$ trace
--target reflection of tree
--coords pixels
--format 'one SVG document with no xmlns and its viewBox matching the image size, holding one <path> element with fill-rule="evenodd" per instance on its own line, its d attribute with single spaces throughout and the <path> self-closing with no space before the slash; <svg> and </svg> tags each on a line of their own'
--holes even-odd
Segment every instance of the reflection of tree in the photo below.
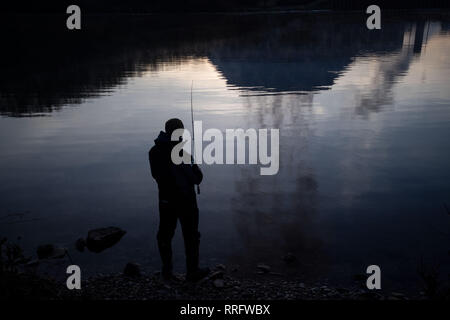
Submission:
<svg viewBox="0 0 450 320">
<path fill-rule="evenodd" d="M 317 19 L 305 16 L 290 19 L 285 19 L 283 24 L 271 18 L 266 18 L 266 28 L 261 31 L 239 35 L 213 48 L 209 57 L 218 70 L 226 78 L 229 85 L 241 88 L 246 91 L 282 92 L 315 91 L 329 88 L 342 71 L 351 63 L 354 56 L 361 52 L 377 52 L 385 50 L 393 51 L 402 47 L 403 32 L 398 24 L 386 25 L 387 32 L 379 33 L 370 33 L 364 28 L 358 28 L 356 22 L 349 18 L 322 16 Z"/>
<path fill-rule="evenodd" d="M 0 20 L 0 33 L 4 50 L 0 50 L 0 66 L 2 70 L 0 81 L 0 114 L 12 116 L 28 116 L 50 112 L 66 104 L 80 103 L 85 99 L 107 93 L 126 82 L 128 77 L 138 76 L 143 72 L 157 69 L 169 63 L 173 65 L 187 59 L 207 55 L 208 43 L 226 36 L 228 32 L 236 32 L 234 28 L 243 28 L 228 21 L 233 18 L 210 16 L 192 16 L 182 17 L 154 16 L 150 17 L 128 16 L 109 16 L 91 17 L 85 16 L 83 20 L 83 30 L 74 32 L 64 28 L 65 20 L 60 17 L 28 17 L 26 23 L 13 17 L 5 17 Z"/>
<path fill-rule="evenodd" d="M 262 261 L 272 264 L 279 262 L 282 255 L 292 251 L 299 260 L 298 268 L 303 272 L 315 272 L 327 267 L 327 257 L 324 253 L 321 236 L 327 232 L 319 224 L 319 215 L 316 201 L 318 186 L 308 155 L 309 139 L 313 134 L 314 91 L 328 89 L 356 55 L 362 52 L 378 57 L 389 57 L 379 69 L 370 90 L 360 101 L 359 105 L 367 110 L 374 110 L 389 99 L 391 87 L 397 77 L 407 71 L 411 60 L 411 49 L 404 51 L 402 23 L 388 27 L 389 32 L 377 41 L 365 39 L 367 33 L 348 25 L 341 28 L 334 38 L 327 38 L 335 24 L 324 23 L 321 32 L 311 35 L 303 34 L 302 39 L 284 42 L 281 31 L 270 32 L 256 41 L 256 47 L 235 44 L 224 49 L 215 51 L 211 58 L 219 71 L 226 77 L 228 85 L 240 88 L 247 104 L 249 127 L 269 127 L 281 129 L 280 146 L 280 170 L 277 176 L 262 178 L 254 168 L 244 168 L 236 184 L 237 194 L 233 203 L 234 222 L 244 249 L 235 253 L 233 259 L 239 263 L 255 263 Z M 303 22 L 287 27 L 300 29 Z M 238 43 L 247 43 L 241 39 L 233 39 Z M 373 37 L 381 37 L 380 33 Z"/>
<path fill-rule="evenodd" d="M 169 20 L 167 16 L 137 17 L 106 17 L 84 18 L 81 32 L 71 32 L 60 27 L 60 19 L 32 20 L 25 24 L 5 17 L 0 22 L 4 50 L 0 51 L 0 65 L 3 74 L 0 83 L 0 115 L 27 116 L 48 112 L 70 103 L 79 103 L 84 99 L 107 93 L 127 81 L 127 78 L 148 70 L 155 70 L 165 63 L 181 63 L 184 59 L 194 57 L 208 57 L 227 79 L 228 84 L 252 91 L 261 91 L 271 93 L 291 91 L 311 91 L 329 87 L 344 68 L 351 62 L 352 56 L 362 50 L 373 52 L 384 49 L 392 50 L 400 46 L 402 34 L 395 25 L 386 33 L 368 33 L 363 29 L 358 29 L 348 24 L 349 19 L 336 16 L 259 15 L 241 16 L 204 16 L 173 17 Z"/>
<path fill-rule="evenodd" d="M 240 173 L 240 178 L 236 183 L 236 191 L 237 195 L 233 200 L 233 218 L 243 250 L 235 252 L 232 258 L 235 263 L 252 264 L 264 261 L 278 268 L 282 262 L 280 258 L 287 253 L 293 253 L 299 260 L 296 266 L 304 271 L 315 271 L 320 269 L 319 263 L 323 258 L 321 241 L 317 231 L 316 195 L 318 186 L 312 170 L 309 166 L 306 154 L 308 147 L 308 136 L 313 133 L 308 121 L 303 117 L 311 111 L 313 102 L 313 93 L 302 95 L 259 95 L 246 97 L 247 107 L 249 113 L 248 126 L 260 128 L 281 128 L 280 145 L 280 172 L 274 176 L 260 176 L 257 168 L 243 168 Z"/>
</svg>

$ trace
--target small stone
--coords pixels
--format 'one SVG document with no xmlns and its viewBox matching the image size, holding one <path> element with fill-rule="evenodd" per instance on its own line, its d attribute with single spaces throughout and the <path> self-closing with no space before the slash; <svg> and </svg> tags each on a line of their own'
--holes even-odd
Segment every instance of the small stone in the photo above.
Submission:
<svg viewBox="0 0 450 320">
<path fill-rule="evenodd" d="M 88 233 L 86 244 L 87 247 L 90 251 L 98 253 L 106 249 L 111 247 L 117 243 L 125 234 L 127 232 L 117 227 L 108 227 L 106 228 L 102 228 L 91 230 Z"/>
<path fill-rule="evenodd" d="M 39 260 L 37 259 L 29 261 L 26 265 L 28 267 L 34 267 L 38 265 L 39 264 Z"/>
<path fill-rule="evenodd" d="M 401 299 L 405 297 L 404 294 L 396 292 L 392 292 L 390 295 L 391 297 L 395 297 Z"/>
<path fill-rule="evenodd" d="M 258 264 L 257 267 L 258 270 L 264 273 L 266 273 L 270 272 L 271 269 L 270 266 L 263 264 Z"/>
<path fill-rule="evenodd" d="M 224 271 L 226 268 L 227 267 L 223 264 L 217 264 L 215 267 L 215 269 Z"/>
<path fill-rule="evenodd" d="M 37 249 L 37 254 L 39 259 L 53 259 L 62 258 L 66 255 L 67 251 L 67 249 L 62 247 L 55 247 L 55 246 L 51 244 L 48 244 L 44 245 L 40 245 Z"/>
<path fill-rule="evenodd" d="M 219 278 L 223 278 L 224 274 L 224 272 L 222 271 L 217 271 L 213 272 L 212 274 L 210 274 L 208 278 L 212 280 Z"/>
<path fill-rule="evenodd" d="M 132 277 L 138 277 L 141 275 L 140 266 L 139 264 L 130 262 L 125 266 L 123 273 L 125 276 Z"/>
<path fill-rule="evenodd" d="M 222 288 L 224 287 L 224 283 L 223 279 L 215 279 L 213 283 L 214 287 L 218 288 Z"/>
</svg>

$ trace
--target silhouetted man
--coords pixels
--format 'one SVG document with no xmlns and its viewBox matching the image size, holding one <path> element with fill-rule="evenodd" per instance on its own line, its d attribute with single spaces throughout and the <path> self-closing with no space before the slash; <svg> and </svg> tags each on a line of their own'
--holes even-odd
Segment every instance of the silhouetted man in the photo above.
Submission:
<svg viewBox="0 0 450 320">
<path fill-rule="evenodd" d="M 199 251 L 200 233 L 198 232 L 199 214 L 194 186 L 201 183 L 203 176 L 201 171 L 196 164 L 182 164 L 176 165 L 172 162 L 171 155 L 173 147 L 180 141 L 171 141 L 171 135 L 177 129 L 184 129 L 182 121 L 178 119 L 169 119 L 165 125 L 165 132 L 161 131 L 153 146 L 149 152 L 149 158 L 151 171 L 153 178 L 157 181 L 159 192 L 159 201 L 160 223 L 157 238 L 159 250 L 162 261 L 162 274 L 163 278 L 169 280 L 173 279 L 172 268 L 172 249 L 171 244 L 175 231 L 178 219 L 180 222 L 182 229 L 185 247 L 187 273 L 186 278 L 189 281 L 196 281 L 208 275 L 209 269 L 203 269 L 199 268 Z"/>
</svg>

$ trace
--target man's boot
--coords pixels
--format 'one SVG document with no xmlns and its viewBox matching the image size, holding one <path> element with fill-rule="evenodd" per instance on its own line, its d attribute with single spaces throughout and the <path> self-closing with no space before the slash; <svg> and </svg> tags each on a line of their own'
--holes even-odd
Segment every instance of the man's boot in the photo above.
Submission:
<svg viewBox="0 0 450 320">
<path fill-rule="evenodd" d="M 198 268 L 195 270 L 188 271 L 186 278 L 187 281 L 192 282 L 196 282 L 206 277 L 210 273 L 210 269 L 206 267 L 204 268 Z"/>
<path fill-rule="evenodd" d="M 186 261 L 187 271 L 186 280 L 192 282 L 196 282 L 202 279 L 207 276 L 210 272 L 210 268 L 199 268 L 199 251 L 200 235 L 199 232 L 195 239 L 192 239 L 192 242 L 186 243 L 185 241 L 186 255 Z"/>
</svg>

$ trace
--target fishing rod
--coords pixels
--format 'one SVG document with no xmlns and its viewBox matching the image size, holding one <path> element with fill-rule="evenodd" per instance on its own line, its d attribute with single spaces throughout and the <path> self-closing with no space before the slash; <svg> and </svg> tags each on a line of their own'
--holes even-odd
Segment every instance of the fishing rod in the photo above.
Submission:
<svg viewBox="0 0 450 320">
<path fill-rule="evenodd" d="M 194 125 L 193 106 L 193 81 L 192 79 L 191 86 L 191 94 L 190 98 L 191 106 L 191 116 L 192 134 L 193 150 L 194 156 L 195 154 L 195 136 Z M 198 183 L 197 186 L 197 194 L 200 194 L 200 189 Z M 192 160 L 194 163 L 194 157 L 192 154 Z"/>
</svg>

